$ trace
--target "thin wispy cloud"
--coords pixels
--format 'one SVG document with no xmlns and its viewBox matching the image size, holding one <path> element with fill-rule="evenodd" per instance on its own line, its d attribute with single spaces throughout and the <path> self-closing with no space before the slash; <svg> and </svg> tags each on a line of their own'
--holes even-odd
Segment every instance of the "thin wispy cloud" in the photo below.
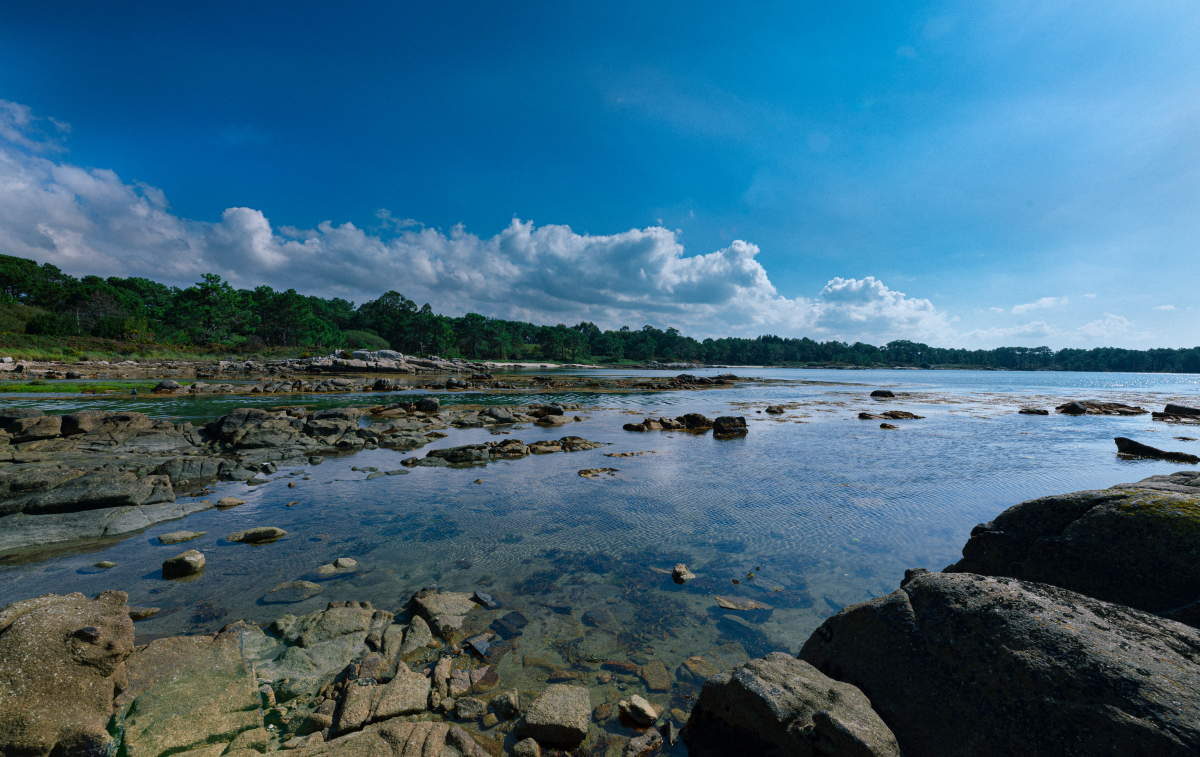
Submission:
<svg viewBox="0 0 1200 757">
<path fill-rule="evenodd" d="M 1051 308 L 1068 304 L 1069 300 L 1065 297 L 1043 297 L 1034 302 L 1014 306 L 1011 311 L 1014 314 L 1023 314 L 1034 310 Z"/>
<path fill-rule="evenodd" d="M 1172 311 L 1177 310 L 1175 306 L 1171 304 L 1160 305 L 1155 307 L 1156 310 L 1165 311 Z"/>
</svg>

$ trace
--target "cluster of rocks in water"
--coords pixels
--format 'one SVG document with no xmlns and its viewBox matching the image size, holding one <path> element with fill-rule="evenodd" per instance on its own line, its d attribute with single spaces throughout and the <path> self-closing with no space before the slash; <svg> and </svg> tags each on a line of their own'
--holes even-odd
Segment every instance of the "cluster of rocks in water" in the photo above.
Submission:
<svg viewBox="0 0 1200 757">
<path fill-rule="evenodd" d="M 536 405 L 518 408 L 442 408 L 435 396 L 366 409 L 350 407 L 310 411 L 301 407 L 268 410 L 241 407 L 202 427 L 154 419 L 140 412 L 86 410 L 58 417 L 33 409 L 0 409 L 0 549 L 6 550 L 78 540 L 120 536 L 213 507 L 210 500 L 176 502 L 178 494 L 201 495 L 209 492 L 204 487 L 218 480 L 264 483 L 282 467 L 319 464 L 325 456 L 378 448 L 408 451 L 427 445 L 448 428 L 490 428 L 525 422 L 554 427 L 582 419 L 565 413 L 582 409 L 577 405 Z M 514 457 L 546 451 L 586 449 L 599 446 L 575 436 L 527 446 L 512 439 L 487 457 Z M 454 451 L 438 451 L 433 459 L 456 463 Z M 467 454 L 485 458 L 482 451 Z"/>
<path fill-rule="evenodd" d="M 623 429 L 627 431 L 643 432 L 660 430 L 673 431 L 681 431 L 698 434 L 702 434 L 711 430 L 715 438 L 732 438 L 746 435 L 748 431 L 744 416 L 722 416 L 715 419 L 710 419 L 700 413 L 690 413 L 674 418 L 647 418 L 640 423 L 625 423 Z"/>
<path fill-rule="evenodd" d="M 539 691 L 515 691 L 500 678 L 500 662 L 515 650 L 528 620 L 490 595 L 421 590 L 394 613 L 357 602 L 333 602 L 320 612 L 282 616 L 266 628 L 241 620 L 212 635 L 158 639 L 136 648 L 125 594 L 47 596 L 10 605 L 0 613 L 0 753 L 171 755 L 248 757 L 278 748 L 302 755 L 536 755 L 550 749 L 644 757 L 682 738 L 696 757 L 756 754 L 845 757 L 1005 756 L 1013 754 L 1191 755 L 1200 744 L 1200 471 L 1190 470 L 1106 489 L 1041 498 L 1019 504 L 974 529 L 959 561 L 941 572 L 910 569 L 896 592 L 839 610 L 814 631 L 797 656 L 776 652 L 751 661 L 743 652 L 716 651 L 687 659 L 672 678 L 661 662 L 578 660 L 581 671 L 638 675 L 646 688 L 597 705 L 580 672 L 567 670 Z M 690 713 L 669 709 L 655 700 L 688 680 L 704 682 Z M 597 725 L 615 717 L 636 736 L 616 742 L 602 737 Z M 696 578 L 682 563 L 669 572 L 676 583 Z"/>
</svg>

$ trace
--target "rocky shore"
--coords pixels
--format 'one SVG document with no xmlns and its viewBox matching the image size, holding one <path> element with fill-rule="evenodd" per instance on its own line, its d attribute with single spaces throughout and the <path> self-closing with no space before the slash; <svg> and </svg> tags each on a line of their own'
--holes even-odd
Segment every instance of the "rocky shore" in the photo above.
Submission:
<svg viewBox="0 0 1200 757">
<path fill-rule="evenodd" d="M 122 592 L 42 596 L 0 608 L 0 754 L 248 757 L 274 751 L 306 755 L 604 755 L 638 757 L 669 751 L 681 739 L 695 757 L 737 755 L 896 757 L 1047 755 L 1192 755 L 1200 744 L 1200 470 L 1184 470 L 1110 488 L 1045 497 L 1017 504 L 974 529 L 959 561 L 938 572 L 914 567 L 891 594 L 843 608 L 820 624 L 795 656 L 777 651 L 752 660 L 737 643 L 694 655 L 672 670 L 652 655 L 605 659 L 578 652 L 556 665 L 538 659 L 525 645 L 529 610 L 519 587 L 511 594 L 420 589 L 394 608 L 340 600 L 307 614 L 282 614 L 268 625 L 236 620 L 213 634 L 134 641 L 134 620 L 149 616 L 153 608 L 130 608 Z M 491 425 L 571 417 L 572 407 L 548 406 L 449 412 L 378 407 L 366 427 L 341 417 L 279 417 L 238 409 L 198 431 L 149 427 L 120 441 L 148 446 L 153 436 L 196 436 L 205 456 L 234 461 L 243 450 L 310 450 L 301 436 L 335 450 L 315 429 L 345 422 L 340 435 L 379 445 L 384 434 L 366 440 L 358 431 L 400 420 L 399 436 L 434 425 Z M 538 445 L 510 440 L 438 450 L 407 465 L 479 465 L 497 457 L 535 455 Z M 79 442 L 100 430 L 120 437 L 122 420 L 102 416 L 97 426 L 66 417 L 44 446 Z M 556 453 L 588 448 L 595 443 L 570 436 L 543 444 Z M 672 585 L 701 580 L 682 564 L 661 577 Z M 577 619 L 584 629 L 610 622 L 595 610 Z M 536 687 L 513 675 L 547 665 Z M 754 607 L 715 597 L 720 608 L 752 614 Z M 273 446 L 238 446 L 277 434 L 290 441 Z M 11 430 L 54 424 L 31 414 Z M 277 586 L 276 592 L 304 592 L 304 581 Z M 353 569 L 355 561 L 343 558 L 328 570 Z M 164 534 L 174 544 L 196 534 Z M 554 605 L 545 612 L 573 614 L 572 608 Z"/>
<path fill-rule="evenodd" d="M 206 487 L 217 481 L 243 481 L 252 486 L 267 481 L 282 468 L 317 465 L 327 456 L 379 448 L 407 451 L 423 447 L 453 428 L 504 427 L 523 422 L 553 427 L 575 422 L 581 406 L 556 404 L 513 407 L 443 408 L 435 397 L 368 408 L 345 407 L 310 411 L 300 407 L 273 411 L 241 407 L 202 427 L 153 419 L 143 413 L 88 410 L 57 417 L 32 409 L 0 409 L 0 553 L 82 540 L 119 537 L 220 505 L 198 498 L 211 492 Z M 518 440 L 437 451 L 428 459 L 411 458 L 405 465 L 446 465 L 487 462 L 490 458 L 514 458 L 551 451 L 587 449 L 597 446 L 577 436 L 525 446 Z"/>
</svg>

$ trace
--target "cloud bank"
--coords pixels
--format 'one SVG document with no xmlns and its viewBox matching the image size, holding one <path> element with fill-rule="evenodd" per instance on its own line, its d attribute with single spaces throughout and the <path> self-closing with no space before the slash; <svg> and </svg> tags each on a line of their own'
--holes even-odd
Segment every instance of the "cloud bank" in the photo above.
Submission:
<svg viewBox="0 0 1200 757">
<path fill-rule="evenodd" d="M 492 237 L 477 236 L 458 225 L 446 233 L 382 214 L 386 233 L 371 233 L 352 224 L 320 223 L 315 229 L 275 228 L 261 211 L 246 207 L 227 208 L 218 222 L 189 221 L 171 213 L 164 191 L 142 184 L 125 182 L 112 170 L 83 168 L 53 158 L 69 126 L 34 118 L 26 107 L 0 101 L 0 252 L 51 263 L 75 275 L 141 276 L 180 285 L 195 282 L 203 272 L 219 273 L 238 287 L 269 286 L 363 301 L 392 288 L 449 315 L 467 312 L 546 323 L 592 321 L 607 328 L 648 323 L 699 336 L 775 334 L 879 343 L 899 338 L 944 343 L 955 336 L 947 316 L 926 299 L 910 298 L 874 278 L 833 278 L 814 298 L 781 296 L 756 258 L 760 248 L 741 239 L 715 252 L 689 256 L 673 231 L 658 226 L 610 235 L 577 234 L 565 225 L 543 225 L 517 219 Z"/>
</svg>

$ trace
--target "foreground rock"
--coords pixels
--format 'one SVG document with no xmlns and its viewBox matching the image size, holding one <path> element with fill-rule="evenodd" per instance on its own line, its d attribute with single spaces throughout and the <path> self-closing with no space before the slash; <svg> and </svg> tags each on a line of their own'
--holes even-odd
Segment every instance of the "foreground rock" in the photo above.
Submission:
<svg viewBox="0 0 1200 757">
<path fill-rule="evenodd" d="M 950 572 L 1010 577 L 1050 584 L 1096 598 L 1155 613 L 1172 613 L 1175 619 L 1200 627 L 1200 608 L 1188 607 L 1200 599 L 1200 565 L 1195 556 L 1200 550 L 1200 470 L 1158 477 L 1105 490 L 1086 491 L 1035 499 L 1010 507 L 988 523 L 976 526 L 963 550 L 963 559 L 945 569 Z"/>
<path fill-rule="evenodd" d="M 572 749 L 586 739 L 592 710 L 589 689 L 563 684 L 550 684 L 534 701 L 516 730 L 518 736 L 532 738 L 540 744 Z"/>
<path fill-rule="evenodd" d="M 230 743 L 240 736 L 263 728 L 260 698 L 252 664 L 242 654 L 243 640 L 240 625 L 219 634 L 164 638 L 153 641 L 129 661 L 129 684 L 116 700 L 117 718 L 123 725 L 123 752 L 131 757 L 156 757 L 206 745 Z"/>
<path fill-rule="evenodd" d="M 961 755 L 1007 757 L 1014 754 L 1129 755 L 1190 755 L 1200 748 L 1200 703 L 1193 694 L 1200 685 L 1200 632 L 1182 624 L 1050 586 L 1004 578 L 912 571 L 899 591 L 846 609 L 822 623 L 798 655 L 828 676 L 860 688 L 892 731 L 906 757 Z"/>
<path fill-rule="evenodd" d="M 53 594 L 12 604 L 0 611 L 0 754 L 29 756 L 56 755 L 111 755 L 117 746 L 106 728 L 113 711 L 113 696 L 126 685 L 126 661 L 134 651 L 134 632 L 124 592 L 103 592 L 94 601 L 78 593 L 62 596 Z"/>
<path fill-rule="evenodd" d="M 1177 462 L 1191 464 L 1200 463 L 1200 457 L 1187 453 L 1161 450 L 1125 437 L 1116 437 L 1115 441 L 1119 454 L 1156 459 L 1162 459 Z"/>
<path fill-rule="evenodd" d="M 738 666 L 733 671 L 711 677 L 704 684 L 684 735 L 691 755 L 697 757 L 754 754 L 769 756 L 822 755 L 853 757 L 900 757 L 901 751 L 892 732 L 876 713 L 865 695 L 854 686 L 828 678 L 810 664 L 783 653 L 774 653 Z"/>
</svg>

